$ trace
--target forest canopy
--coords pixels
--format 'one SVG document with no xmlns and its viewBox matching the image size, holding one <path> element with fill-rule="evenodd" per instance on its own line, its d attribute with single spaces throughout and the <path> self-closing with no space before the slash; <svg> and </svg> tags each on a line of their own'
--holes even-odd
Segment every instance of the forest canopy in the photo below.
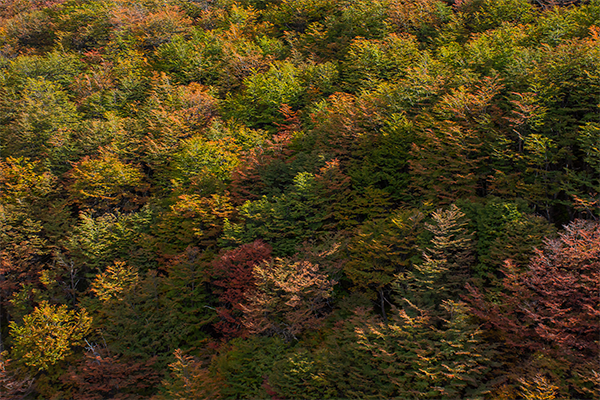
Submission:
<svg viewBox="0 0 600 400">
<path fill-rule="evenodd" d="M 6 0 L 0 6 L 0 399 L 375 399 L 596 399 L 600 397 L 600 50 L 600 1 L 534 0 Z"/>
</svg>

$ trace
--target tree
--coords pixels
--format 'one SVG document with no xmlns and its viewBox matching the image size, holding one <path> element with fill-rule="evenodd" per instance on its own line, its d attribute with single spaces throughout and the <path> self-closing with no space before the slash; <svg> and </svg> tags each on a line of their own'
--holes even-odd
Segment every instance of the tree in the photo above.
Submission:
<svg viewBox="0 0 600 400">
<path fill-rule="evenodd" d="M 243 323 L 250 333 L 272 335 L 279 335 L 287 341 L 294 339 L 305 330 L 317 328 L 327 314 L 329 308 L 329 300 L 332 296 L 333 287 L 337 282 L 330 278 L 319 266 L 308 261 L 296 261 L 280 258 L 254 265 L 253 274 L 256 283 L 256 289 L 249 294 L 249 303 L 241 307 L 244 313 Z"/>
<path fill-rule="evenodd" d="M 570 367 L 570 372 L 564 371 L 561 392 L 587 396 L 599 394 L 593 376 L 593 369 L 598 367 L 597 355 L 599 350 L 597 337 L 600 333 L 600 312 L 597 301 L 597 294 L 600 288 L 600 223 L 578 220 L 566 226 L 557 239 L 547 239 L 543 249 L 537 250 L 525 271 L 510 260 L 506 262 L 504 283 L 505 293 L 501 294 L 498 302 L 488 301 L 480 290 L 470 287 L 470 300 L 474 313 L 492 327 L 507 345 L 531 355 L 537 352 L 552 357 Z"/>
<path fill-rule="evenodd" d="M 146 207 L 138 212 L 128 214 L 117 211 L 96 216 L 91 213 L 80 213 L 79 220 L 62 243 L 68 252 L 68 256 L 83 273 L 90 277 L 99 272 L 114 262 L 127 260 L 131 264 L 148 269 L 156 264 L 157 255 L 152 249 L 152 241 L 148 239 L 148 232 L 153 225 L 154 217 L 152 210 Z"/>
<path fill-rule="evenodd" d="M 176 399 L 180 400 L 209 398 L 214 399 L 220 398 L 220 389 L 224 382 L 220 377 L 211 375 L 210 370 L 198 358 L 185 354 L 179 349 L 174 352 L 175 361 L 169 365 L 171 372 L 171 379 L 163 382 L 164 390 L 164 396 L 159 395 L 154 397 L 158 400 Z"/>
<path fill-rule="evenodd" d="M 512 259 L 520 265 L 526 265 L 534 252 L 534 248 L 542 245 L 544 238 L 553 235 L 556 229 L 545 218 L 531 214 L 527 203 L 519 199 L 509 201 L 496 197 L 488 196 L 485 200 L 476 202 L 458 201 L 459 206 L 470 221 L 469 228 L 474 230 L 474 247 L 476 248 L 477 264 L 472 267 L 473 275 L 480 279 L 489 278 L 491 284 L 498 282 L 496 275 L 506 259 Z"/>
<path fill-rule="evenodd" d="M 9 325 L 11 338 L 15 341 L 11 353 L 16 359 L 21 363 L 35 371 L 43 371 L 63 360 L 72 353 L 73 348 L 82 344 L 85 337 L 89 334 L 91 329 L 92 319 L 84 308 L 78 312 L 69 309 L 64 305 L 59 306 L 43 301 L 35 308 L 33 312 L 25 316 L 22 324 L 17 324 L 12 320 Z"/>
<path fill-rule="evenodd" d="M 1 399 L 3 400 L 11 398 L 22 398 L 33 392 L 35 379 L 28 375 L 25 377 L 18 377 L 19 371 L 11 370 L 12 363 L 10 359 L 5 359 L 5 355 L 3 353 L 0 357 L 0 391 Z"/>
<path fill-rule="evenodd" d="M 393 33 L 380 40 L 368 40 L 361 38 L 354 39 L 349 47 L 341 74 L 349 92 L 353 93 L 363 89 L 372 87 L 381 81 L 396 81 L 402 78 L 408 70 L 407 66 L 414 63 L 419 53 L 416 38 L 409 35 L 398 36 Z"/>
<path fill-rule="evenodd" d="M 241 224 L 225 224 L 223 242 L 237 244 L 248 242 L 257 239 L 263 239 L 273 246 L 273 250 L 276 255 L 292 255 L 299 244 L 308 239 L 320 236 L 333 227 L 329 224 L 325 224 L 331 220 L 330 209 L 331 205 L 326 203 L 328 199 L 320 196 L 331 194 L 322 186 L 325 182 L 309 172 L 300 172 L 294 177 L 292 186 L 282 194 L 271 198 L 264 196 L 258 200 L 245 202 L 238 210 L 245 223 Z"/>
<path fill-rule="evenodd" d="M 251 294 L 256 288 L 256 279 L 253 273 L 253 268 L 258 264 L 270 259 L 271 255 L 271 247 L 259 240 L 253 242 L 223 253 L 213 261 L 213 275 L 216 279 L 213 284 L 223 289 L 219 296 L 220 306 L 216 309 L 221 320 L 215 324 L 215 328 L 227 337 L 245 335 L 247 331 L 243 328 L 242 321 L 243 306 L 249 303 Z"/>
<path fill-rule="evenodd" d="M 423 118 L 422 135 L 418 143 L 413 144 L 410 162 L 412 179 L 411 187 L 422 196 L 424 200 L 432 201 L 436 204 L 453 202 L 460 198 L 471 199 L 488 194 L 488 181 L 492 172 L 490 156 L 494 151 L 495 143 L 494 136 L 499 128 L 498 111 L 494 105 L 494 98 L 499 94 L 503 87 L 497 75 L 481 79 L 481 83 L 467 87 L 463 86 L 452 90 L 441 98 L 433 109 L 433 115 L 428 115 Z"/>
<path fill-rule="evenodd" d="M 299 71 L 294 65 L 288 62 L 277 62 L 271 64 L 269 70 L 263 73 L 257 73 L 244 79 L 245 90 L 240 96 L 230 97 L 227 102 L 229 116 L 242 120 L 252 128 L 258 128 L 273 129 L 273 125 L 282 121 L 279 110 L 284 103 L 296 109 L 300 103 L 304 89 L 299 77 Z"/>
<path fill-rule="evenodd" d="M 339 324 L 327 340 L 327 347 L 320 349 L 312 381 L 317 385 L 322 378 L 328 390 L 335 390 L 334 398 L 480 398 L 487 391 L 486 380 L 487 365 L 493 354 L 483 341 L 482 332 L 470 320 L 467 306 L 461 302 L 445 301 L 442 306 L 450 317 L 443 325 L 436 327 L 429 312 L 405 303 L 406 310 L 393 308 L 387 323 L 368 314 L 367 310 L 359 308 L 354 314 Z"/>
<path fill-rule="evenodd" d="M 147 188 L 144 182 L 144 177 L 139 167 L 123 162 L 115 155 L 108 151 L 101 151 L 100 155 L 93 159 L 86 157 L 74 165 L 69 174 L 71 181 L 69 188 L 74 200 L 83 208 L 102 209 L 107 207 L 112 208 L 120 206 L 126 209 L 136 209 L 143 200 L 143 195 Z"/>
<path fill-rule="evenodd" d="M 580 128 L 578 140 L 581 151 L 584 154 L 583 159 L 585 165 L 579 167 L 579 170 L 573 169 L 567 169 L 564 184 L 565 189 L 574 200 L 574 207 L 584 215 L 595 219 L 599 219 L 600 209 L 600 180 L 595 172 L 600 169 L 600 124 L 590 122 Z"/>
<path fill-rule="evenodd" d="M 149 393 L 158 383 L 160 374 L 152 368 L 155 359 L 139 361 L 123 362 L 116 357 L 110 355 L 106 349 L 102 349 L 98 346 L 91 346 L 80 363 L 70 367 L 68 371 L 61 377 L 62 382 L 71 387 L 71 395 L 74 400 L 99 400 L 109 398 L 127 400 L 135 400 L 147 398 Z"/>
<path fill-rule="evenodd" d="M 268 388 L 265 384 L 265 378 L 270 372 L 276 362 L 282 358 L 288 346 L 280 337 L 270 337 L 252 336 L 246 339 L 236 338 L 222 347 L 209 366 L 210 375 L 206 386 L 209 388 L 217 382 L 219 386 L 219 394 L 225 398 L 253 399 L 260 398 L 267 398 Z"/>
<path fill-rule="evenodd" d="M 355 284 L 355 289 L 375 292 L 383 315 L 385 316 L 385 303 L 390 301 L 389 296 L 390 285 L 395 279 L 396 275 L 407 272 L 411 266 L 414 258 L 417 254 L 416 247 L 417 239 L 422 227 L 423 214 L 416 210 L 398 210 L 384 220 L 371 220 L 364 223 L 356 235 L 351 239 L 348 247 L 350 258 L 344 267 L 344 274 Z"/>
<path fill-rule="evenodd" d="M 4 161 L 0 161 L 0 212 L 2 216 L 0 220 L 0 273 L 2 277 L 0 281 L 0 307 L 4 309 L 13 293 L 21 288 L 31 285 L 39 285 L 41 271 L 46 263 L 50 261 L 52 244 L 48 240 L 49 234 L 45 229 L 43 220 L 47 205 L 56 189 L 56 178 L 49 172 L 40 172 L 40 163 L 27 158 L 19 158 L 7 157 Z"/>
<path fill-rule="evenodd" d="M 176 188 L 186 187 L 191 186 L 199 193 L 207 195 L 213 192 L 220 192 L 222 188 L 231 178 L 231 173 L 239 162 L 236 152 L 239 150 L 232 139 L 227 140 L 209 141 L 199 135 L 188 139 L 183 140 L 180 145 L 181 149 L 172 155 L 172 173 L 170 174 L 171 182 Z"/>
<path fill-rule="evenodd" d="M 26 78 L 24 86 L 20 94 L 15 100 L 11 110 L 12 120 L 0 130 L 0 136 L 8 153 L 7 155 L 28 157 L 39 160 L 52 170 L 61 173 L 65 171 L 69 161 L 73 160 L 75 153 L 73 146 L 75 133 L 80 120 L 75 104 L 71 102 L 68 95 L 59 84 L 48 80 L 42 77 Z"/>
<path fill-rule="evenodd" d="M 197 249 L 191 248 L 169 264 L 167 276 L 160 275 L 154 269 L 142 274 L 136 269 L 123 263 L 119 263 L 97 275 L 91 286 L 96 298 L 89 299 L 87 303 L 96 310 L 95 316 L 98 332 L 106 341 L 110 352 L 125 362 L 136 361 L 147 361 L 156 356 L 156 368 L 164 368 L 176 348 L 199 348 L 207 335 L 208 325 L 217 317 L 210 306 L 211 302 L 204 284 L 208 278 L 206 261 Z"/>
<path fill-rule="evenodd" d="M 226 195 L 214 194 L 204 196 L 199 194 L 179 194 L 167 210 L 157 212 L 158 220 L 156 226 L 152 233 L 164 254 L 171 254 L 181 252 L 187 246 L 199 246 L 205 249 L 214 249 L 217 245 L 218 240 L 222 233 L 227 220 L 234 215 L 235 210 L 231 202 L 230 197 Z"/>
</svg>

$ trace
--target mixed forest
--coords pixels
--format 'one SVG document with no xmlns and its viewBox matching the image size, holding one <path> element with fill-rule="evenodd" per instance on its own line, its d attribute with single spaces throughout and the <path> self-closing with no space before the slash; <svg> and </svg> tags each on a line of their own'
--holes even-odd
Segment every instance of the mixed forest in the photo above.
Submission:
<svg viewBox="0 0 600 400">
<path fill-rule="evenodd" d="M 0 399 L 204 399 L 600 399 L 600 1 L 486 0 L 2 0 L 0 6 Z"/>
</svg>

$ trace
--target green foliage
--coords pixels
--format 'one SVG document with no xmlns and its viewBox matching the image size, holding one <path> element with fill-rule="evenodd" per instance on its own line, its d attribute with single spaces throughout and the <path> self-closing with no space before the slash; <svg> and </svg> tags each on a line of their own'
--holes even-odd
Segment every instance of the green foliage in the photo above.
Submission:
<svg viewBox="0 0 600 400">
<path fill-rule="evenodd" d="M 596 173 L 600 168 L 600 124 L 591 122 L 580 128 L 578 140 L 585 165 L 580 170 L 572 169 L 567 169 L 565 179 L 563 186 L 567 192 L 572 197 L 575 204 L 575 208 L 581 212 L 588 215 L 598 215 L 600 202 L 600 179 Z"/>
<path fill-rule="evenodd" d="M 176 186 L 187 186 L 191 184 L 198 187 L 198 191 L 205 193 L 210 193 L 224 183 L 230 180 L 231 173 L 239 162 L 236 156 L 236 149 L 233 144 L 225 141 L 207 141 L 201 137 L 193 137 L 182 142 L 180 151 L 174 154 L 172 165 L 173 170 L 172 179 Z"/>
<path fill-rule="evenodd" d="M 120 160 L 128 160 L 134 157 L 140 146 L 140 142 L 139 137 L 132 132 L 132 119 L 120 117 L 113 111 L 101 111 L 102 118 L 93 118 L 87 119 L 82 123 L 77 139 L 76 145 L 79 151 L 91 157 L 96 156 L 112 156 L 116 157 Z M 98 92 L 96 92 L 82 101 L 86 102 Z M 88 109 L 84 112 L 95 114 L 97 112 Z M 94 107 L 88 103 L 86 106 Z"/>
<path fill-rule="evenodd" d="M 464 62 L 476 71 L 485 74 L 489 74 L 493 71 L 504 71 L 508 69 L 513 68 L 518 59 L 522 57 L 526 57 L 527 33 L 525 26 L 521 25 L 516 26 L 505 24 L 496 29 L 484 31 L 471 38 L 465 47 Z"/>
<path fill-rule="evenodd" d="M 541 15 L 534 28 L 535 32 L 535 36 L 539 38 L 540 42 L 555 46 L 570 39 L 584 37 L 589 34 L 589 30 L 593 25 L 597 26 L 600 21 L 597 14 L 599 6 L 597 1 L 592 1 L 580 7 L 555 7 L 551 8 L 545 13 Z"/>
<path fill-rule="evenodd" d="M 36 79 L 42 78 L 48 81 L 59 85 L 62 90 L 68 91 L 74 77 L 75 77 L 84 70 L 86 66 L 76 54 L 58 51 L 57 50 L 48 53 L 42 56 L 38 55 L 23 55 L 11 61 L 8 67 L 7 74 L 7 82 L 16 89 L 24 89 L 28 84 L 27 78 Z"/>
<path fill-rule="evenodd" d="M 390 27 L 385 18 L 386 12 L 386 1 L 375 1 L 349 0 L 337 4 L 335 11 L 325 16 L 321 21 L 312 23 L 307 26 L 306 30 L 299 40 L 305 51 L 310 51 L 315 53 L 323 59 L 334 58 L 342 58 L 352 40 L 358 37 L 363 37 L 367 39 L 380 39 L 390 32 Z"/>
<path fill-rule="evenodd" d="M 233 224 L 229 222 L 225 224 L 223 240 L 227 243 L 248 243 L 260 237 L 273 246 L 274 255 L 289 255 L 293 254 L 297 246 L 304 241 L 314 237 L 319 233 L 323 234 L 325 222 L 328 215 L 324 204 L 326 200 L 319 196 L 324 188 L 312 173 L 302 172 L 294 176 L 293 186 L 286 192 L 279 196 L 275 196 L 272 200 L 265 196 L 261 199 L 254 201 L 248 201 L 239 208 L 239 212 L 244 221 L 244 225 Z"/>
<path fill-rule="evenodd" d="M 21 317 L 31 310 L 30 294 L 40 283 L 41 271 L 45 263 L 50 262 L 54 245 L 55 233 L 50 228 L 48 221 L 47 202 L 55 196 L 56 178 L 49 172 L 43 172 L 39 163 L 26 158 L 17 158 L 7 157 L 5 162 L 0 162 L 0 257 L 3 263 L 0 268 L 3 278 L 0 283 L 1 307 L 7 307 L 13 320 L 20 321 Z M 58 213 L 58 218 L 65 217 L 63 213 Z M 14 304 L 8 304 L 10 300 L 15 300 Z"/>
<path fill-rule="evenodd" d="M 157 247 L 166 254 L 174 254 L 182 251 L 188 246 L 199 246 L 209 248 L 214 247 L 224 228 L 227 224 L 228 219 L 232 217 L 234 210 L 229 197 L 222 195 L 214 194 L 205 197 L 197 194 L 184 194 L 177 197 L 176 201 L 170 205 L 170 210 L 161 212 L 160 218 L 152 231 Z"/>
<path fill-rule="evenodd" d="M 482 340 L 482 332 L 470 322 L 465 304 L 456 302 L 446 302 L 443 306 L 447 314 L 452 316 L 441 329 L 429 324 L 429 316 L 426 311 L 417 309 L 417 316 L 413 317 L 403 310 L 393 310 L 387 325 L 369 316 L 360 308 L 329 340 L 333 342 L 325 354 L 326 358 L 323 374 L 330 386 L 338 391 L 335 397 L 352 398 L 469 398 L 480 398 L 486 392 L 485 379 L 486 366 L 491 355 Z"/>
<path fill-rule="evenodd" d="M 403 78 L 410 65 L 416 61 L 419 52 L 417 40 L 411 36 L 398 36 L 391 34 L 380 40 L 367 40 L 359 37 L 350 44 L 346 58 L 346 62 L 342 71 L 342 76 L 347 85 L 348 91 L 352 92 L 371 87 L 375 85 L 380 81 L 396 81 Z"/>
<path fill-rule="evenodd" d="M 324 359 L 318 354 L 313 354 L 306 350 L 295 346 L 291 351 L 274 364 L 268 383 L 278 395 L 296 399 L 314 399 L 316 398 L 327 399 L 336 397 L 336 391 L 328 381 L 323 371 L 323 367 L 321 363 Z"/>
<path fill-rule="evenodd" d="M 110 18 L 111 10 L 117 2 L 88 1 L 84 2 L 71 1 L 66 3 L 57 22 L 56 27 L 59 32 L 57 36 L 63 48 L 78 51 L 91 50 L 106 45 L 109 41 L 111 27 Z"/>
<path fill-rule="evenodd" d="M 410 156 L 410 144 L 416 141 L 413 124 L 402 114 L 392 114 L 386 121 L 386 126 L 382 128 L 381 133 L 365 143 L 364 147 L 356 153 L 361 156 L 350 168 L 349 174 L 355 186 L 360 187 L 372 187 L 381 189 L 390 194 L 391 200 L 411 201 L 412 197 L 407 188 L 410 178 L 408 171 L 408 160 Z"/>
<path fill-rule="evenodd" d="M 292 63 L 273 63 L 266 72 L 254 74 L 244 80 L 245 89 L 241 97 L 231 97 L 228 102 L 228 115 L 245 122 L 249 126 L 255 128 L 272 128 L 274 123 L 282 121 L 280 117 L 279 110 L 283 103 L 295 108 L 301 104 L 301 97 L 304 92 L 299 76 L 300 72 Z"/>
<path fill-rule="evenodd" d="M 95 272 L 106 267 L 116 260 L 128 260 L 136 265 L 150 267 L 155 255 L 148 256 L 144 251 L 144 233 L 148 231 L 149 227 L 153 220 L 150 210 L 146 208 L 138 213 L 130 214 L 124 214 L 119 212 L 109 213 L 97 216 L 81 212 L 79 223 L 73 228 L 71 233 L 64 245 L 67 249 L 72 260 L 87 273 Z"/>
<path fill-rule="evenodd" d="M 37 78 L 27 78 L 22 91 L 11 106 L 11 122 L 0 129 L 3 150 L 7 155 L 28 157 L 38 160 L 42 160 L 46 166 L 60 172 L 64 172 L 67 162 L 71 160 L 75 152 L 73 138 L 76 128 L 79 123 L 79 117 L 75 105 L 71 102 L 67 93 L 56 83 L 41 77 Z"/>
<path fill-rule="evenodd" d="M 357 233 L 351 240 L 348 247 L 350 254 L 350 259 L 344 268 L 345 274 L 353 283 L 357 289 L 373 291 L 379 294 L 382 305 L 384 300 L 384 294 L 389 288 L 390 283 L 394 280 L 396 274 L 406 272 L 411 266 L 414 258 L 417 254 L 415 246 L 421 227 L 423 216 L 418 210 L 398 210 L 384 220 L 372 220 L 365 222 Z"/>
<path fill-rule="evenodd" d="M 489 252 L 489 248 L 496 239 L 507 232 L 507 226 L 518 221 L 523 221 L 528 210 L 526 204 L 522 202 L 513 203 L 503 201 L 498 198 L 491 197 L 484 203 L 477 203 L 462 201 L 457 202 L 462 211 L 463 210 L 471 221 L 471 226 L 475 230 L 477 238 L 477 253 L 480 264 L 477 268 L 478 272 L 486 269 L 485 264 L 490 261 Z"/>
<path fill-rule="evenodd" d="M 262 130 L 249 129 L 247 126 L 230 120 L 226 122 L 215 120 L 213 124 L 208 129 L 206 135 L 209 140 L 221 140 L 230 139 L 238 146 L 242 153 L 250 151 L 253 149 L 262 147 L 267 139 L 267 132 Z"/>
<path fill-rule="evenodd" d="M 535 9 L 532 3 L 525 0 L 511 0 L 507 1 L 497 0 L 474 0 L 462 3 L 460 9 L 464 11 L 464 15 L 460 15 L 465 19 L 470 29 L 477 31 L 483 31 L 501 26 L 503 23 L 520 24 L 525 24 L 532 21 L 535 16 Z"/>
<path fill-rule="evenodd" d="M 95 305 L 98 327 L 111 352 L 118 354 L 129 360 L 147 360 L 153 357 L 157 357 L 158 366 L 165 367 L 176 348 L 193 348 L 199 346 L 206 338 L 205 328 L 215 316 L 214 311 L 206 307 L 208 302 L 207 292 L 203 284 L 207 277 L 202 259 L 197 252 L 191 251 L 174 264 L 168 277 L 158 276 L 154 270 L 136 278 L 137 271 L 123 264 L 119 264 L 97 276 L 92 285 L 93 290 L 99 297 Z M 129 280 L 120 282 L 117 287 L 113 284 L 115 276 L 128 276 Z"/>
<path fill-rule="evenodd" d="M 211 364 L 211 372 L 222 379 L 222 385 L 220 389 L 221 396 L 228 399 L 240 398 L 245 399 L 266 398 L 267 392 L 263 384 L 266 376 L 271 370 L 273 366 L 284 354 L 287 346 L 280 338 L 254 336 L 247 339 L 233 339 L 221 352 Z"/>
<path fill-rule="evenodd" d="M 454 203 L 446 210 L 440 209 L 432 214 L 433 223 L 426 223 L 425 227 L 433 236 L 423 254 L 423 262 L 414 265 L 414 269 L 399 277 L 398 290 L 408 299 L 418 307 L 427 307 L 433 316 L 437 316 L 437 312 L 445 313 L 439 308 L 445 300 L 458 301 L 471 274 L 471 268 L 474 261 L 474 250 L 473 235 L 468 229 L 468 221 L 463 213 Z"/>
</svg>

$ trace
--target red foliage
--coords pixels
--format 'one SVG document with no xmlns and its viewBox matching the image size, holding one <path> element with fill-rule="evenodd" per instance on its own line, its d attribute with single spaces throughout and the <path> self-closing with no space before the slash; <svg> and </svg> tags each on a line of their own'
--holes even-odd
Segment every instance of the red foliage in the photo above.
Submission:
<svg viewBox="0 0 600 400">
<path fill-rule="evenodd" d="M 25 252 L 18 255 L 9 253 L 4 251 L 0 251 L 0 275 L 2 278 L 0 281 L 0 307 L 10 307 L 10 300 L 15 292 L 17 292 L 24 287 L 30 287 L 30 291 L 35 287 L 42 287 L 39 279 L 43 265 L 33 260 L 35 254 L 28 254 Z"/>
<path fill-rule="evenodd" d="M 264 379 L 262 385 L 266 392 L 271 398 L 273 400 L 283 400 L 278 394 L 272 387 L 269 383 L 268 375 L 267 377 L 266 375 L 262 378 Z"/>
<path fill-rule="evenodd" d="M 500 331 L 507 343 L 517 348 L 548 352 L 557 357 L 575 361 L 596 360 L 600 350 L 598 339 L 600 335 L 600 306 L 598 302 L 598 293 L 600 293 L 600 223 L 580 220 L 570 224 L 558 239 L 546 241 L 544 250 L 536 250 L 536 254 L 526 271 L 522 271 L 509 260 L 505 263 L 505 273 L 504 286 L 507 292 L 503 294 L 501 303 L 490 303 L 476 288 L 470 288 L 473 311 L 481 318 Z"/>
<path fill-rule="evenodd" d="M 287 104 L 282 104 L 279 109 L 280 113 L 284 116 L 284 123 L 280 124 L 276 123 L 278 127 L 278 135 L 290 135 L 300 130 L 301 128 L 300 111 L 293 111 L 291 107 Z"/>
<path fill-rule="evenodd" d="M 35 379 L 30 376 L 18 376 L 20 371 L 11 371 L 10 369 L 11 359 L 5 359 L 1 353 L 0 355 L 0 400 L 17 399 L 24 399 L 35 389 Z"/>
<path fill-rule="evenodd" d="M 240 305 L 248 302 L 248 296 L 256 287 L 253 271 L 254 266 L 270 258 L 272 247 L 257 239 L 252 243 L 243 245 L 236 249 L 225 252 L 213 262 L 214 274 L 217 279 L 214 284 L 224 289 L 219 297 L 221 304 L 217 311 L 222 320 L 215 324 L 215 328 L 226 337 L 244 336 L 245 332 L 241 323 L 242 306 Z"/>
</svg>

